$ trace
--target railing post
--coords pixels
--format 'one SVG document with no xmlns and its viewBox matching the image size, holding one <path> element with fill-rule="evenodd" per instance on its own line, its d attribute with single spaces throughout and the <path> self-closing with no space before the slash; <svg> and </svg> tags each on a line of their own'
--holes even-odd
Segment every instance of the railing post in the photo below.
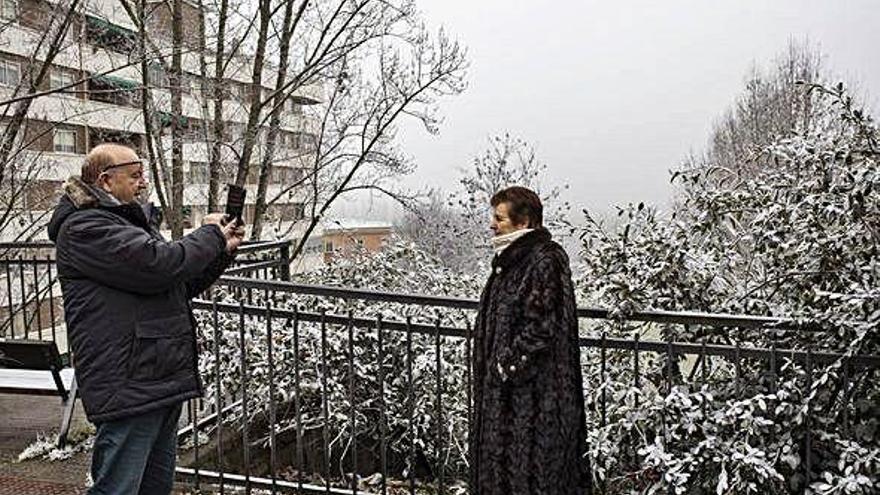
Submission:
<svg viewBox="0 0 880 495">
<path fill-rule="evenodd" d="M 281 261 L 280 272 L 280 277 L 282 281 L 290 281 L 290 249 L 291 241 L 288 241 L 282 244 L 280 248 L 280 257 Z"/>
</svg>

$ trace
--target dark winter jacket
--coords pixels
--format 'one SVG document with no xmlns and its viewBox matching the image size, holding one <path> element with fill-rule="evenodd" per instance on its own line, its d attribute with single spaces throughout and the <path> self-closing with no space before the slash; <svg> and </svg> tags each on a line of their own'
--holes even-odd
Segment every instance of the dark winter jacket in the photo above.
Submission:
<svg viewBox="0 0 880 495">
<path fill-rule="evenodd" d="M 493 270 L 481 297 L 473 348 L 474 410 L 470 434 L 471 495 L 556 495 L 589 493 L 590 481 L 586 456 L 586 432 L 582 374 L 580 369 L 576 307 L 567 255 L 545 229 L 537 229 L 517 239 L 492 261 Z"/>
<path fill-rule="evenodd" d="M 195 334 L 190 299 L 204 290 L 221 274 L 232 258 L 225 254 L 226 241 L 222 231 L 215 225 L 204 226 L 177 241 L 167 243 L 159 233 L 155 209 L 135 204 L 121 204 L 108 194 L 71 177 L 49 223 L 49 237 L 56 245 L 57 266 L 64 300 L 64 311 L 77 380 L 87 417 L 95 423 L 137 415 L 201 395 L 201 385 L 197 371 Z"/>
</svg>

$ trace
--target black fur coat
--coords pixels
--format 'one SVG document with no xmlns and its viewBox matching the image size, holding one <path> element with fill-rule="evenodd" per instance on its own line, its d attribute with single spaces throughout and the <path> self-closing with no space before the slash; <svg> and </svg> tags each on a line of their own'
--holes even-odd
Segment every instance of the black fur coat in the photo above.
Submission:
<svg viewBox="0 0 880 495">
<path fill-rule="evenodd" d="M 579 361 L 577 315 L 568 257 L 545 229 L 537 229 L 517 239 L 492 261 L 492 273 L 481 296 L 473 347 L 474 403 L 470 432 L 471 495 L 556 495 L 590 493 L 589 465 L 586 456 L 586 429 L 583 396 L 583 381 Z"/>
</svg>

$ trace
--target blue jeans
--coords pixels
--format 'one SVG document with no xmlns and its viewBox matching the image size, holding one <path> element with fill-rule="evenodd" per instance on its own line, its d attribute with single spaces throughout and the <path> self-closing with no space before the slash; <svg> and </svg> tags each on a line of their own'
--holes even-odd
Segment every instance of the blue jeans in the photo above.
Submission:
<svg viewBox="0 0 880 495">
<path fill-rule="evenodd" d="M 93 451 L 91 473 L 94 484 L 88 491 L 89 495 L 124 495 L 145 494 L 154 495 L 170 494 L 173 486 L 177 444 L 177 425 L 181 410 L 181 403 L 136 416 L 98 424 Z"/>
</svg>

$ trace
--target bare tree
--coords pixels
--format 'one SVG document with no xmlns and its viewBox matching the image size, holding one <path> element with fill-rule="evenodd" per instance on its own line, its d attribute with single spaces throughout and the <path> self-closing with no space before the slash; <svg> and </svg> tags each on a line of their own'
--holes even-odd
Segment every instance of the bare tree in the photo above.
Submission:
<svg viewBox="0 0 880 495">
<path fill-rule="evenodd" d="M 341 194 L 368 188 L 378 190 L 400 199 L 404 196 L 382 184 L 387 178 L 411 170 L 411 166 L 394 147 L 394 125 L 400 118 L 408 116 L 419 118 L 430 132 L 436 132 L 436 101 L 439 96 L 461 92 L 466 65 L 463 51 L 443 33 L 433 36 L 425 31 L 412 1 L 339 0 L 334 2 L 303 1 L 286 5 L 281 27 L 266 46 L 276 45 L 280 62 L 275 66 L 275 89 L 262 100 L 251 102 L 266 107 L 265 113 L 256 123 L 249 119 L 242 151 L 239 156 L 236 181 L 244 184 L 258 129 L 268 120 L 268 128 L 260 162 L 252 237 L 261 237 L 269 206 L 292 196 L 305 197 L 308 211 L 301 244 L 305 241 L 328 208 Z M 305 110 L 306 118 L 317 122 L 315 132 L 300 134 L 301 148 L 292 152 L 278 153 L 282 108 L 302 92 L 315 88 L 323 94 L 323 101 Z M 308 171 L 292 183 L 283 184 L 275 194 L 267 193 L 273 169 L 279 162 L 292 163 Z M 258 114 L 252 105 L 251 116 Z"/>
<path fill-rule="evenodd" d="M 54 59 L 69 42 L 68 33 L 73 20 L 79 14 L 80 0 L 67 0 L 49 13 L 46 27 L 34 45 L 29 58 L 22 68 L 18 85 L 14 89 L 12 98 L 3 103 L 4 124 L 0 136 L 0 213 L 0 231 L 8 235 L 10 230 L 16 230 L 15 239 L 30 238 L 46 216 L 45 211 L 34 216 L 32 210 L 35 205 L 45 203 L 55 191 L 40 191 L 37 182 L 47 166 L 39 155 L 26 153 L 31 144 L 52 130 L 46 128 L 29 137 L 26 127 L 28 113 L 35 98 L 44 92 L 39 89 L 47 79 Z M 11 229 L 13 222 L 18 223 Z"/>
<path fill-rule="evenodd" d="M 281 113 L 288 99 L 283 89 L 286 84 L 292 36 L 303 17 L 308 1 L 302 1 L 294 19 L 293 10 L 294 2 L 286 2 L 281 30 L 279 61 L 278 69 L 276 73 L 275 92 L 271 107 L 269 127 L 263 156 L 260 163 L 257 194 L 255 204 L 252 237 L 257 239 L 261 237 L 265 214 L 267 209 L 266 196 L 276 150 L 281 122 Z"/>
<path fill-rule="evenodd" d="M 539 160 L 534 146 L 520 138 L 504 133 L 489 138 L 486 150 L 474 158 L 470 167 L 460 169 L 459 189 L 451 192 L 433 191 L 428 200 L 405 218 L 399 229 L 402 237 L 418 244 L 448 267 L 463 272 L 472 272 L 478 268 L 481 261 L 487 261 L 491 258 L 489 221 L 490 217 L 490 199 L 498 191 L 506 187 L 517 185 L 535 190 L 541 198 L 545 209 L 545 224 L 552 228 L 567 227 L 565 221 L 569 208 L 569 204 L 560 201 L 561 191 L 560 187 L 549 187 L 544 183 L 548 166 Z"/>
<path fill-rule="evenodd" d="M 798 129 L 806 129 L 817 116 L 817 110 L 811 103 L 812 98 L 807 89 L 812 84 L 822 82 L 827 76 L 819 49 L 808 41 L 799 42 L 790 41 L 788 47 L 778 58 L 769 71 L 754 67 L 747 78 L 744 92 L 714 126 L 705 156 L 690 157 L 686 163 L 694 168 L 709 163 L 728 172 L 719 176 L 726 176 L 730 173 L 739 174 L 750 174 L 754 167 L 769 165 L 765 162 L 753 160 L 762 148 L 780 136 L 786 135 Z"/>
<path fill-rule="evenodd" d="M 430 130 L 435 130 L 438 122 L 436 102 L 440 97 L 459 93 L 463 88 L 463 78 L 466 66 L 464 54 L 460 47 L 440 32 L 434 40 L 420 27 L 414 27 L 393 42 L 381 43 L 369 58 L 338 60 L 329 72 L 327 100 L 320 105 L 320 122 L 315 142 L 310 176 L 306 180 L 311 188 L 305 228 L 298 240 L 293 256 L 301 252 L 308 238 L 333 204 L 341 196 L 352 191 L 372 189 L 402 200 L 390 186 L 384 186 L 384 180 L 412 170 L 412 165 L 395 146 L 395 125 L 402 116 L 416 117 Z M 365 66 L 371 69 L 372 79 L 365 70 Z M 274 199 L 286 192 L 282 189 Z"/>
<path fill-rule="evenodd" d="M 221 151 L 222 142 L 225 128 L 223 114 L 225 95 L 223 80 L 225 76 L 226 30 L 229 5 L 229 0 L 220 0 L 219 10 L 217 18 L 217 29 L 215 49 L 213 83 L 212 92 L 214 108 L 208 165 L 209 169 L 209 184 L 207 202 L 207 211 L 216 211 L 218 203 Z M 206 32 L 203 19 L 200 35 L 200 43 L 206 47 Z M 203 70 L 203 80 L 208 74 Z"/>
<path fill-rule="evenodd" d="M 221 176 L 232 172 L 238 185 L 257 183 L 253 220 L 253 236 L 259 239 L 272 206 L 285 202 L 279 229 L 288 233 L 307 203 L 309 216 L 297 225 L 307 238 L 336 199 L 355 190 L 374 189 L 406 202 L 410 197 L 389 185 L 392 179 L 414 168 L 395 146 L 396 122 L 405 117 L 417 117 L 429 132 L 436 132 L 438 99 L 462 91 L 466 64 L 463 51 L 442 32 L 435 35 L 426 32 L 412 0 L 260 1 L 254 4 L 218 0 L 218 5 L 200 0 L 197 17 L 181 0 L 158 3 L 124 0 L 121 4 L 136 29 L 129 63 L 110 71 L 137 65 L 140 72 L 139 103 L 143 121 L 143 141 L 155 190 L 174 238 L 183 234 L 187 204 L 199 188 L 186 185 L 185 160 L 199 160 L 184 154 L 184 140 L 192 138 L 194 128 L 187 128 L 187 94 L 198 100 L 188 72 L 199 72 L 201 126 L 207 157 L 207 209 L 217 209 Z M 52 94 L 32 87 L 30 93 L 6 104 L 15 106 L 23 122 L 32 98 Z M 232 123 L 242 115 L 230 116 L 239 107 L 223 103 L 235 93 L 243 97 L 244 125 Z M 185 55 L 196 51 L 199 68 L 194 70 Z M 4 131 L 4 142 L 15 141 L 13 125 Z M 282 184 L 273 172 L 276 166 L 286 167 Z M 313 104 L 298 113 L 299 104 Z M 48 60 L 40 77 L 45 76 Z"/>
<path fill-rule="evenodd" d="M 181 121 L 179 117 L 183 115 L 182 102 L 182 51 L 184 47 L 183 38 L 183 0 L 172 0 L 172 68 L 170 73 L 171 107 L 171 115 L 172 144 L 171 155 L 172 160 L 171 171 L 172 182 L 171 191 L 171 202 L 175 207 L 166 210 L 166 217 L 171 228 L 172 238 L 180 238 L 183 234 L 183 220 L 184 212 L 182 207 L 184 203 L 183 148 Z"/>
<path fill-rule="evenodd" d="M 64 45 L 72 21 L 78 12 L 80 0 L 69 0 L 54 11 L 49 20 L 49 26 L 41 35 L 21 76 L 21 81 L 15 92 L 15 96 L 22 92 L 28 97 L 38 92 L 39 87 L 48 75 L 53 62 Z M 11 117 L 7 120 L 2 142 L 0 142 L 0 183 L 2 183 L 7 166 L 11 151 L 32 103 L 34 98 L 22 98 L 15 103 Z"/>
</svg>

